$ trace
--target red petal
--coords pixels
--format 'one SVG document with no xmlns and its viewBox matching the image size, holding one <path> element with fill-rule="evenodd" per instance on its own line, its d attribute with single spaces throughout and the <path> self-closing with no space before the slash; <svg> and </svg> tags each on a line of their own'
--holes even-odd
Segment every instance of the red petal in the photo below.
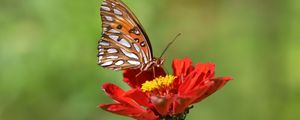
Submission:
<svg viewBox="0 0 300 120">
<path fill-rule="evenodd" d="M 193 71 L 192 60 L 188 58 L 184 58 L 183 60 L 178 59 L 174 59 L 172 64 L 173 70 L 173 75 L 177 76 L 181 76 L 185 77 L 192 69 Z"/>
<path fill-rule="evenodd" d="M 104 83 L 102 87 L 103 89 L 110 98 L 111 96 L 111 98 L 116 100 L 125 93 L 122 89 L 115 85 L 110 83 L 105 83 L 105 85 Z"/>
<path fill-rule="evenodd" d="M 174 80 L 173 85 L 174 88 L 178 88 L 179 86 L 183 81 L 182 77 L 183 78 L 185 78 L 192 70 L 193 72 L 194 67 L 192 65 L 192 60 L 188 58 L 184 58 L 183 60 L 178 59 L 174 59 L 172 64 L 173 70 L 173 75 L 177 76 L 178 77 Z"/>
<path fill-rule="evenodd" d="M 112 113 L 121 115 L 130 117 L 134 118 L 138 120 L 156 120 L 158 117 L 152 112 L 154 111 L 149 110 L 145 111 L 147 110 L 141 110 L 133 108 L 129 106 L 127 106 L 123 104 L 102 104 L 98 106 L 100 108 Z"/>
<path fill-rule="evenodd" d="M 102 104 L 98 106 L 104 110 L 117 114 L 127 116 L 136 118 L 137 117 L 144 112 L 146 112 L 139 109 L 134 108 L 123 104 Z"/>
<path fill-rule="evenodd" d="M 147 107 L 151 107 L 152 105 L 150 102 L 149 98 L 148 97 L 145 93 L 141 91 L 136 89 L 131 89 L 133 90 L 128 91 L 125 96 L 129 97 L 135 101 L 140 105 Z"/>
<path fill-rule="evenodd" d="M 152 80 L 156 77 L 161 76 L 165 76 L 166 74 L 163 68 L 159 67 L 154 67 L 154 68 L 147 71 L 142 71 L 139 69 L 132 69 L 124 70 L 123 73 L 123 77 L 124 77 L 123 81 L 127 83 L 127 84 L 133 88 L 140 88 L 143 83 L 148 80 Z M 155 77 L 154 75 L 155 73 Z"/>
<path fill-rule="evenodd" d="M 208 82 L 203 85 L 199 87 L 195 88 L 191 90 L 188 90 L 183 93 L 179 93 L 177 97 L 176 101 L 174 105 L 173 112 L 174 110 L 175 114 L 178 114 L 184 112 L 189 106 L 191 104 L 198 98 L 204 94 L 205 94 L 208 89 L 212 84 L 212 82 Z"/>
<path fill-rule="evenodd" d="M 172 102 L 173 104 L 174 98 L 175 97 L 171 96 L 167 95 L 169 96 L 151 96 L 150 98 L 152 103 L 157 111 L 158 113 L 159 111 L 160 115 L 165 116 L 167 115 L 171 107 Z"/>
<path fill-rule="evenodd" d="M 203 83 L 202 85 L 189 90 L 186 90 L 188 91 L 178 93 L 178 96 L 193 97 L 197 98 L 205 94 L 213 84 L 213 82 L 205 82 L 207 83 Z"/>
<path fill-rule="evenodd" d="M 188 74 L 185 78 L 181 78 L 183 82 L 179 87 L 178 92 L 178 96 L 183 98 L 184 102 L 181 104 L 178 103 L 177 108 L 173 108 L 179 113 L 184 111 L 189 104 L 192 104 L 200 101 L 213 93 L 221 87 L 229 80 L 232 78 L 228 77 L 212 79 L 213 76 L 214 78 L 214 71 L 215 65 L 211 63 L 204 64 L 198 63 L 200 64 L 197 64 L 194 70 Z M 193 95 L 195 99 L 190 102 L 190 101 L 193 97 Z M 187 101 L 186 98 L 190 98 Z"/>
<path fill-rule="evenodd" d="M 182 113 L 187 109 L 190 104 L 195 98 L 193 97 L 177 97 L 176 101 L 174 102 L 173 107 L 174 114 L 178 114 Z"/>
<path fill-rule="evenodd" d="M 138 109 L 142 109 L 141 107 L 134 102 L 133 101 L 133 100 L 125 96 L 124 97 L 125 93 L 122 89 L 115 85 L 110 83 L 106 83 L 102 86 L 103 88 L 103 89 L 107 94 L 108 96 L 117 101 L 123 104 L 125 104 L 129 105 Z"/>
<path fill-rule="evenodd" d="M 203 64 L 199 63 L 201 64 L 197 64 L 196 67 L 197 71 L 203 73 L 201 74 L 205 74 L 204 79 L 214 77 L 215 68 L 215 64 L 211 63 L 207 63 Z"/>
<path fill-rule="evenodd" d="M 230 77 L 223 77 L 219 78 L 216 78 L 209 80 L 213 82 L 213 83 L 210 87 L 205 93 L 206 94 L 204 94 L 196 99 L 193 103 L 199 102 L 212 94 L 222 87 L 230 80 L 232 80 L 232 78 Z"/>
<path fill-rule="evenodd" d="M 184 93 L 193 89 L 201 86 L 202 85 L 203 85 L 204 80 L 210 79 L 214 74 L 214 64 L 209 63 L 205 64 L 201 64 L 201 63 L 196 65 L 195 69 L 184 78 L 183 82 L 179 88 L 179 92 Z"/>
<path fill-rule="evenodd" d="M 145 112 L 135 119 L 140 120 L 157 120 L 158 118 L 159 117 L 155 115 L 153 111 L 149 110 L 146 112 Z"/>
</svg>

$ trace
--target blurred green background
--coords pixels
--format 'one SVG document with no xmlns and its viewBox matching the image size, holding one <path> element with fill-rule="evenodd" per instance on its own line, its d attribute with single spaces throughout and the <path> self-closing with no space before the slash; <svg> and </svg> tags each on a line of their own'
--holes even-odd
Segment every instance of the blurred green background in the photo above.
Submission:
<svg viewBox="0 0 300 120">
<path fill-rule="evenodd" d="M 216 62 L 216 72 L 218 76 L 231 75 L 235 80 L 228 83 L 225 87 L 202 102 L 195 105 L 188 117 L 188 120 L 300 120 L 300 76 L 299 72 L 300 64 L 300 0 L 294 0 L 123 0 L 136 14 L 146 30 L 151 40 L 155 56 L 159 55 L 167 44 L 178 33 L 182 33 L 181 37 L 175 42 L 165 55 L 166 60 L 165 65 L 171 72 L 170 65 L 172 58 L 179 58 L 190 57 L 195 62 Z M 97 104 L 113 102 L 100 90 L 101 83 L 112 82 L 128 89 L 126 85 L 121 82 L 121 73 L 103 69 L 97 65 L 97 42 L 100 37 L 101 29 L 101 23 L 99 15 L 100 0 L 0 0 L 0 120 L 126 120 L 131 118 L 111 114 L 97 108 Z"/>
</svg>

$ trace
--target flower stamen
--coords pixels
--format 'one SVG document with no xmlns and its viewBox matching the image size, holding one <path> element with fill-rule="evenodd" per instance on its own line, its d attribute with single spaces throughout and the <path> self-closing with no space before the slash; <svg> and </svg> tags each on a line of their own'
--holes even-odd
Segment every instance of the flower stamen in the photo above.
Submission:
<svg viewBox="0 0 300 120">
<path fill-rule="evenodd" d="M 171 87 L 171 86 L 173 82 L 176 77 L 172 75 L 166 75 L 165 77 L 159 76 L 161 77 L 156 78 L 151 81 L 146 81 L 146 82 L 142 84 L 142 88 L 141 88 L 143 92 L 151 92 L 156 90 L 160 91 L 162 90 L 166 90 Z"/>
</svg>

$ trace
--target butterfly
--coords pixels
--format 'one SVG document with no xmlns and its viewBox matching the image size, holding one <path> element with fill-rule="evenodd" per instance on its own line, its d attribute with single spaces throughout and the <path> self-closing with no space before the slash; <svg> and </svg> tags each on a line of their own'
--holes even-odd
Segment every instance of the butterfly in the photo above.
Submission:
<svg viewBox="0 0 300 120">
<path fill-rule="evenodd" d="M 137 18 L 131 10 L 120 0 L 103 0 L 100 10 L 100 13 L 102 21 L 102 31 L 103 31 L 101 40 L 99 40 L 98 49 L 98 64 L 102 67 L 115 70 L 138 69 L 142 71 L 146 71 L 154 67 L 161 67 L 164 61 L 161 57 L 157 59 L 153 57 L 152 49 L 151 44 L 147 35 L 141 24 Z"/>
</svg>

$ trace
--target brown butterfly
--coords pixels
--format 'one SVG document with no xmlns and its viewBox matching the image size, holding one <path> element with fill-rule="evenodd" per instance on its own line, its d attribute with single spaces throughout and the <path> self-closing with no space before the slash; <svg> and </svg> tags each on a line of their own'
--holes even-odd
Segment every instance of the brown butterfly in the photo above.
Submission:
<svg viewBox="0 0 300 120">
<path fill-rule="evenodd" d="M 164 51 L 161 56 L 157 59 L 153 57 L 152 49 L 151 44 L 147 35 L 141 24 L 137 18 L 131 10 L 120 0 L 103 0 L 100 11 L 101 15 L 102 23 L 102 27 L 103 31 L 101 40 L 99 41 L 98 52 L 99 50 L 98 57 L 98 64 L 105 68 L 116 70 L 135 69 L 139 69 L 142 71 L 146 71 L 150 69 L 150 68 L 159 67 L 163 64 L 164 59 L 160 59 L 169 46 L 171 44 L 172 44 L 179 35 L 177 35 L 175 39 L 171 42 L 169 44 Z"/>
</svg>

